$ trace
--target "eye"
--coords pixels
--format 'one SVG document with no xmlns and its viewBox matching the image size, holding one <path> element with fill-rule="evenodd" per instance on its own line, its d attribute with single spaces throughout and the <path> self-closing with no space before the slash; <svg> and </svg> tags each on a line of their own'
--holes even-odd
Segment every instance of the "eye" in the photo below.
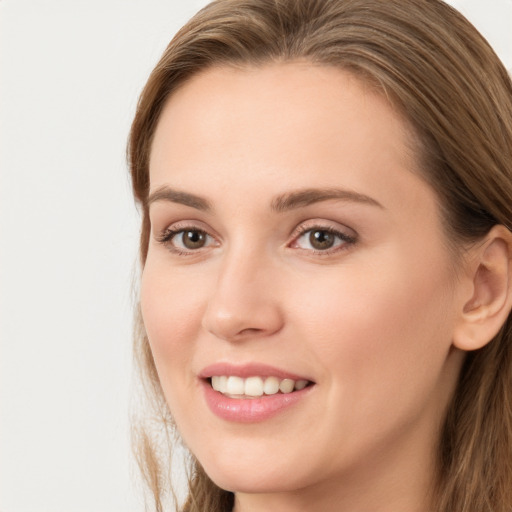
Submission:
<svg viewBox="0 0 512 512">
<path fill-rule="evenodd" d="M 217 244 L 216 243 L 215 239 L 205 231 L 194 227 L 188 228 L 168 228 L 158 239 L 158 241 L 168 247 L 172 251 L 181 254 L 192 252 Z"/>
<path fill-rule="evenodd" d="M 292 245 L 292 247 L 316 252 L 329 253 L 345 247 L 354 244 L 356 240 L 355 237 L 334 229 L 331 227 L 313 227 L 308 229 L 302 229 L 299 233 Z"/>
<path fill-rule="evenodd" d="M 197 230 L 184 230 L 174 235 L 172 239 L 176 245 L 186 249 L 192 250 L 202 248 L 207 244 L 209 236 L 205 232 Z"/>
</svg>

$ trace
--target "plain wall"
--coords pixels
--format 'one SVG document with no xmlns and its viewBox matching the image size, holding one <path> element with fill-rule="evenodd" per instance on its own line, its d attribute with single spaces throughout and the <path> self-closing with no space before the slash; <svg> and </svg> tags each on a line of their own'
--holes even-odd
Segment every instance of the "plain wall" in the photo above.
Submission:
<svg viewBox="0 0 512 512">
<path fill-rule="evenodd" d="M 0 0 L 0 505 L 0 512 L 126 512 L 143 510 L 129 446 L 128 429 L 131 368 L 131 283 L 136 257 L 139 220 L 131 196 L 125 161 L 125 144 L 137 97 L 148 75 L 172 35 L 205 1 L 195 0 Z M 453 4 L 467 15 L 488 38 L 510 70 L 512 66 L 512 0 L 453 0 Z"/>
</svg>

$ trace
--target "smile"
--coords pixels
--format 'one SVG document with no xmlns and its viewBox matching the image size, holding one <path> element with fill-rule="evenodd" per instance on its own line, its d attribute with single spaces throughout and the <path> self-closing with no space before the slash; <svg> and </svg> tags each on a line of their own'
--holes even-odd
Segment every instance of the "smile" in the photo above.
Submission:
<svg viewBox="0 0 512 512">
<path fill-rule="evenodd" d="M 301 379 L 295 380 L 287 378 L 281 379 L 275 376 L 262 377 L 258 376 L 253 376 L 246 378 L 235 376 L 220 375 L 222 376 L 212 376 L 210 381 L 213 389 L 228 397 L 236 399 L 247 399 L 259 397 L 266 395 L 274 395 L 279 393 L 286 394 L 301 390 L 311 384 L 308 380 Z"/>
<path fill-rule="evenodd" d="M 291 373 L 282 369 L 252 362 L 247 364 L 239 364 L 219 363 L 208 366 L 198 375 L 207 405 L 214 415 L 225 421 L 240 423 L 251 423 L 265 421 L 288 410 L 307 399 L 317 386 L 315 382 L 303 375 Z"/>
</svg>

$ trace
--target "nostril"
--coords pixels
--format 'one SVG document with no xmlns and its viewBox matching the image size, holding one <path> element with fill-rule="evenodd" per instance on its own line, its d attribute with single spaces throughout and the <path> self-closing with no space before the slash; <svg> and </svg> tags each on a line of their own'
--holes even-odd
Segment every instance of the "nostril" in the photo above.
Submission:
<svg viewBox="0 0 512 512">
<path fill-rule="evenodd" d="M 238 334 L 238 336 L 245 335 L 254 335 L 264 331 L 262 330 L 264 329 L 252 328 L 248 328 L 241 330 Z"/>
</svg>

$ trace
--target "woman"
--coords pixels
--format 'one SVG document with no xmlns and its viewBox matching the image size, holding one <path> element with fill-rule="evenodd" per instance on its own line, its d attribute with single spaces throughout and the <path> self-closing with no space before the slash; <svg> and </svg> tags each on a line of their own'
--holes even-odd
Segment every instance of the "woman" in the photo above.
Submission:
<svg viewBox="0 0 512 512">
<path fill-rule="evenodd" d="M 164 428 L 158 433 L 150 422 L 138 428 L 140 464 L 159 510 L 163 509 L 170 444 L 175 427 L 192 455 L 188 496 L 183 511 L 262 510 L 503 512 L 512 510 L 511 290 L 512 220 L 512 82 L 491 48 L 462 16 L 439 0 L 218 0 L 201 11 L 173 39 L 143 90 L 132 129 L 129 150 L 134 193 L 142 209 L 140 329 L 136 341 L 137 354 L 155 408 L 152 419 Z"/>
</svg>

